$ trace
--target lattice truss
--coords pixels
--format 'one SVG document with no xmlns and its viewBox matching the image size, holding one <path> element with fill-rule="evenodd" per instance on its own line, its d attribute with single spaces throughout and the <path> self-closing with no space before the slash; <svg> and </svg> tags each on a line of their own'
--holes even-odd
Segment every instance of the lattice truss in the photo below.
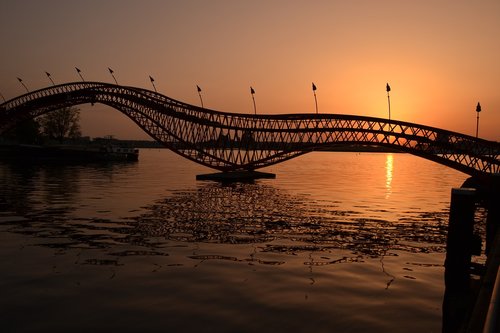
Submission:
<svg viewBox="0 0 500 333">
<path fill-rule="evenodd" d="M 485 140 L 458 133 L 416 124 L 378 118 L 332 114 L 304 114 L 258 115 L 227 113 L 205 109 L 177 101 L 158 93 L 143 89 L 96 82 L 79 82 L 59 85 L 38 90 L 15 98 L 0 105 L 0 134 L 25 119 L 35 117 L 59 108 L 87 103 L 100 103 L 111 106 L 124 113 L 153 138 L 180 155 L 203 165 L 223 171 L 252 170 L 275 164 L 311 151 L 325 149 L 337 145 L 373 145 L 390 147 L 435 161 L 471 175 L 484 175 L 500 173 L 500 143 Z"/>
</svg>

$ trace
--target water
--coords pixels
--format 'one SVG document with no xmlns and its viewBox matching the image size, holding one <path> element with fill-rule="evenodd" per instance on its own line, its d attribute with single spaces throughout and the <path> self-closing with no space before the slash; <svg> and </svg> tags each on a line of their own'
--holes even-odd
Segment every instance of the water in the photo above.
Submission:
<svg viewBox="0 0 500 333">
<path fill-rule="evenodd" d="M 460 186 L 467 175 L 407 154 L 312 153 L 263 170 L 277 174 L 277 179 L 227 185 L 195 180 L 195 174 L 211 172 L 166 150 L 142 150 L 139 163 L 99 165 L 48 165 L 0 163 L 0 259 L 2 263 L 0 309 L 3 332 L 102 332 L 106 331 L 137 332 L 193 331 L 230 332 L 440 332 L 442 299 L 444 290 L 444 250 L 451 188 Z"/>
</svg>

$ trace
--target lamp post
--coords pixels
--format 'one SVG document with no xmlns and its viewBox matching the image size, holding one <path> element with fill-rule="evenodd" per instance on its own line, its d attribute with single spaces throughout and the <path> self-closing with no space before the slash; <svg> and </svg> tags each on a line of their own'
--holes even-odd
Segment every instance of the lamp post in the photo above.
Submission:
<svg viewBox="0 0 500 333">
<path fill-rule="evenodd" d="M 17 79 L 20 83 L 25 89 L 27 92 L 28 94 L 29 92 L 29 91 L 26 85 L 24 84 L 22 79 L 18 77 L 17 78 Z"/>
<path fill-rule="evenodd" d="M 108 66 L 108 70 L 114 80 L 116 85 L 118 85 L 117 81 L 114 75 L 114 71 L 110 68 Z"/>
<path fill-rule="evenodd" d="M 153 77 L 151 76 L 149 76 L 150 81 L 153 87 L 155 92 L 157 92 L 156 85 L 155 87 L 154 81 L 155 81 Z"/>
<path fill-rule="evenodd" d="M 250 86 L 250 90 L 253 102 L 254 110 L 255 116 L 256 114 L 256 104 L 254 96 L 255 92 L 255 90 L 251 87 Z"/>
<path fill-rule="evenodd" d="M 0 93 L 0 97 L 2 98 L 3 102 L 7 102 L 6 101 L 3 95 Z"/>
<path fill-rule="evenodd" d="M 204 108 L 202 96 L 201 91 L 202 93 L 202 89 L 198 86 L 200 85 L 196 85 L 197 90 L 200 100 L 202 109 L 203 108 Z"/>
<path fill-rule="evenodd" d="M 77 67 L 75 67 L 76 70 L 79 76 L 84 83 L 85 81 L 81 73 L 81 70 Z"/>
<path fill-rule="evenodd" d="M 389 84 L 388 83 L 386 84 L 386 88 L 388 103 L 388 112 L 389 120 L 391 120 L 391 112 L 390 97 L 390 93 L 391 89 Z"/>
<path fill-rule="evenodd" d="M 476 128 L 476 138 L 478 138 L 479 119 L 479 114 L 481 111 L 481 106 L 479 102 L 478 101 L 476 108 L 477 115 Z"/>
<path fill-rule="evenodd" d="M 45 72 L 47 76 L 51 82 L 54 87 L 55 85 L 55 84 L 52 78 L 51 79 L 51 74 L 50 73 L 46 71 L 47 72 Z"/>
<path fill-rule="evenodd" d="M 318 106 L 316 92 L 317 88 L 315 84 L 313 82 L 312 84 L 312 88 L 314 96 L 315 102 L 315 109 L 317 115 L 318 113 Z"/>
</svg>

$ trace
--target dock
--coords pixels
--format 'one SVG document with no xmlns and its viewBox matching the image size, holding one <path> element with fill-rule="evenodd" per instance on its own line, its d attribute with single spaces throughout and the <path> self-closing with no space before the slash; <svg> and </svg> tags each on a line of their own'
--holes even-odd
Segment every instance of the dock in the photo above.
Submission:
<svg viewBox="0 0 500 333">
<path fill-rule="evenodd" d="M 451 197 L 445 268 L 445 293 L 443 303 L 443 333 L 493 333 L 500 332 L 500 195 L 500 175 L 496 175 L 485 182 L 478 182 L 470 177 L 461 188 L 452 189 Z M 479 235 L 475 227 L 475 212 L 478 207 L 486 208 L 486 235 Z M 486 260 L 484 264 L 473 263 L 471 259 L 475 256 L 486 255 Z"/>
</svg>

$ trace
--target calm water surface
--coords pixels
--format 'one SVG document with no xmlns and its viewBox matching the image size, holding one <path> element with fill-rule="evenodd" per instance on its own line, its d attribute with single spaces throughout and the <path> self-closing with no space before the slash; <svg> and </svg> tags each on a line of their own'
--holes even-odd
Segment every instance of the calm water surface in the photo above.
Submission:
<svg viewBox="0 0 500 333">
<path fill-rule="evenodd" d="M 139 163 L 100 165 L 44 165 L 0 163 L 0 259 L 2 263 L 0 308 L 2 332 L 105 332 L 165 332 L 170 331 L 247 332 L 441 332 L 441 306 L 444 289 L 443 277 L 444 250 L 451 188 L 460 186 L 467 175 L 407 154 L 312 153 L 266 169 L 277 174 L 277 179 L 227 185 L 195 180 L 195 174 L 211 172 L 166 150 L 142 150 Z"/>
</svg>

